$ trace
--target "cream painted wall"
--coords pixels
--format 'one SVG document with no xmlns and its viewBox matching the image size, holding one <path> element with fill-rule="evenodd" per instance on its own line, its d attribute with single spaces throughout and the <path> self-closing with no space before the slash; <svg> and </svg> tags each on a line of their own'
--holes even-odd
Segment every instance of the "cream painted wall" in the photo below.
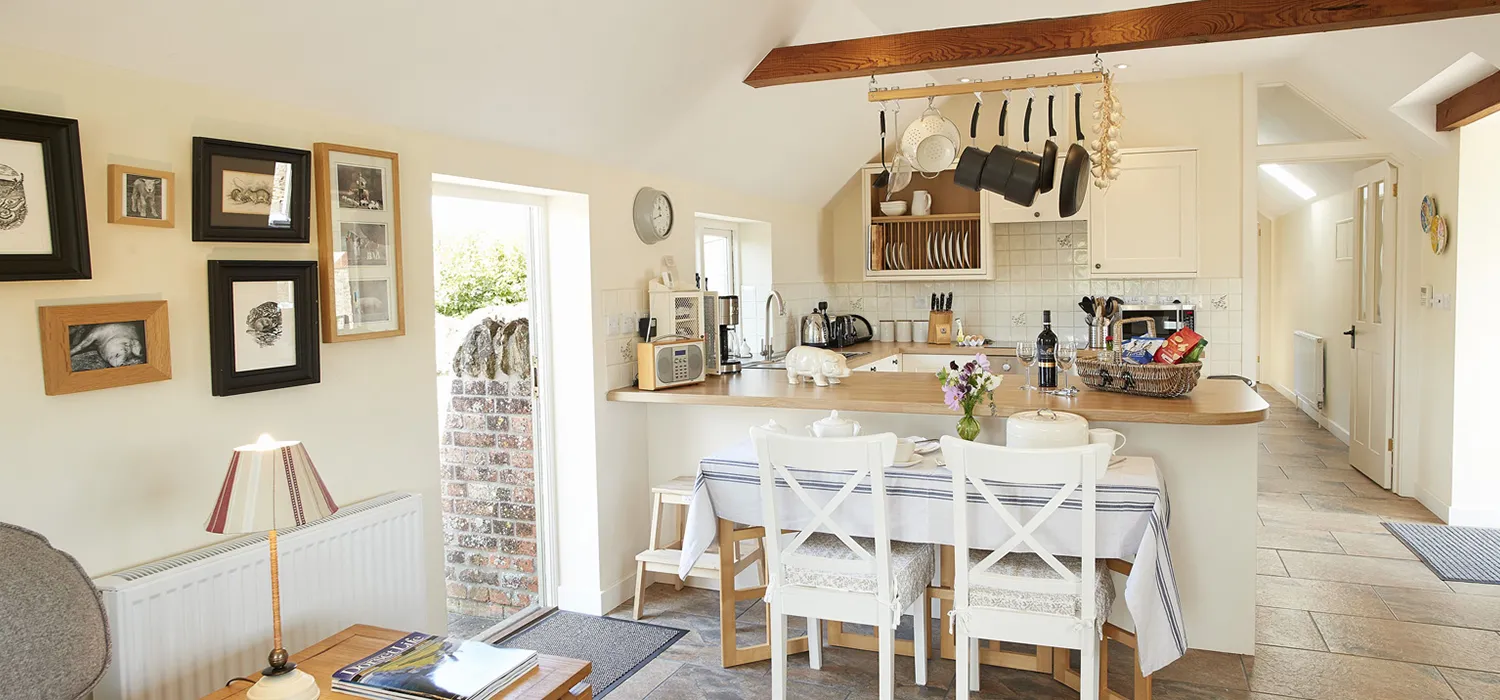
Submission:
<svg viewBox="0 0 1500 700">
<path fill-rule="evenodd" d="M 1300 330 L 1324 337 L 1326 346 L 1325 405 L 1320 412 L 1341 437 L 1348 437 L 1352 358 L 1343 331 L 1347 329 L 1352 317 L 1352 290 L 1354 267 L 1352 260 L 1335 261 L 1334 225 L 1352 214 L 1352 192 L 1345 192 L 1315 201 L 1275 220 L 1272 232 L 1271 258 L 1265 262 L 1275 270 L 1269 302 L 1262 310 L 1267 329 L 1260 347 L 1266 373 L 1263 378 L 1289 394 L 1294 391 L 1293 332 Z"/>
<path fill-rule="evenodd" d="M 633 554 L 644 546 L 649 513 L 643 407 L 607 403 L 600 290 L 643 286 L 663 252 L 692 260 L 691 211 L 709 211 L 768 222 L 775 238 L 775 282 L 822 282 L 831 266 L 816 207 L 781 203 L 534 151 L 354 121 L 255 98 L 252 94 L 156 80 L 128 71 L 10 47 L 0 49 L 0 61 L 11 67 L 0 85 L 0 108 L 73 117 L 80 120 L 94 271 L 92 281 L 0 283 L 0 397 L 0 443 L 7 447 L 0 498 L 0 519 L 38 530 L 96 575 L 213 542 L 201 527 L 230 449 L 264 431 L 306 442 L 337 500 L 346 503 L 396 489 L 421 493 L 426 505 L 431 629 L 443 628 L 435 401 L 433 397 L 433 284 L 429 195 L 432 172 L 581 193 L 570 211 L 553 212 L 553 265 L 571 274 L 553 276 L 554 312 L 566 312 L 568 323 L 554 328 L 560 375 L 558 456 L 563 605 L 588 612 L 612 607 L 629 584 Z M 322 384 L 230 398 L 212 398 L 209 391 L 205 260 L 221 257 L 315 259 L 317 247 L 193 244 L 189 237 L 190 197 L 179 198 L 176 230 L 106 224 L 105 165 L 126 163 L 174 171 L 185 192 L 191 183 L 191 138 L 199 135 L 304 148 L 319 140 L 393 150 L 401 154 L 407 326 L 405 337 L 322 346 Z M 36 306 L 154 297 L 169 301 L 174 364 L 172 381 L 59 397 L 43 396 Z M 669 191 L 679 214 L 677 236 L 648 248 L 634 235 L 629 218 L 634 193 L 645 184 Z"/>
<path fill-rule="evenodd" d="M 1242 201 L 1243 123 L 1241 75 L 1220 76 L 1118 85 L 1126 119 L 1122 144 L 1128 148 L 1167 147 L 1193 147 L 1198 149 L 1200 258 L 1199 278 L 1240 278 L 1242 274 Z M 862 282 L 863 252 L 860 194 L 855 177 L 823 208 L 831 228 L 834 251 L 834 279 L 838 282 Z M 979 146 L 988 149 L 998 141 L 996 125 L 1000 95 L 989 95 L 981 120 Z M 971 97 L 952 98 L 941 105 L 944 115 L 958 124 L 966 136 L 973 105 Z M 1008 133 L 1012 147 L 1021 148 L 1020 125 L 1025 103 L 1025 93 L 1013 94 Z M 1038 108 L 1033 117 L 1033 148 L 1039 148 L 1046 135 L 1045 92 L 1038 91 Z M 1060 134 L 1072 133 L 1071 101 L 1059 93 L 1057 126 Z M 908 100 L 901 115 L 901 129 L 920 113 L 920 104 Z M 1095 97 L 1095 89 L 1085 89 L 1085 133 L 1092 134 L 1088 109 Z M 1062 107 L 1068 105 L 1065 120 Z"/>
<path fill-rule="evenodd" d="M 1493 398 L 1500 389 L 1500 378 L 1494 373 L 1488 349 L 1500 346 L 1500 327 L 1495 323 L 1491 300 L 1494 295 L 1496 270 L 1500 268 L 1500 200 L 1494 196 L 1500 185 L 1500 118 L 1492 116 L 1462 129 L 1458 188 L 1464 227 L 1462 252 L 1456 256 L 1453 377 L 1453 435 L 1451 524 L 1500 528 L 1500 467 L 1493 448 Z"/>
<path fill-rule="evenodd" d="M 1465 223 L 1468 219 L 1459 196 L 1459 150 L 1462 134 L 1456 134 L 1446 154 L 1423 163 L 1418 172 L 1422 186 L 1419 195 L 1435 195 L 1450 226 L 1450 245 L 1445 255 L 1435 256 L 1416 222 L 1411 222 L 1410 233 L 1401 250 L 1415 279 L 1402 292 L 1401 306 L 1410 320 L 1403 332 L 1410 357 L 1399 361 L 1417 388 L 1417 409 L 1413 418 L 1404 425 L 1415 425 L 1405 440 L 1414 441 L 1417 478 L 1414 496 L 1446 521 L 1453 501 L 1454 398 L 1456 313 L 1422 306 L 1414 302 L 1418 286 L 1431 285 L 1437 294 L 1453 294 L 1456 288 L 1457 260 L 1465 249 Z"/>
</svg>

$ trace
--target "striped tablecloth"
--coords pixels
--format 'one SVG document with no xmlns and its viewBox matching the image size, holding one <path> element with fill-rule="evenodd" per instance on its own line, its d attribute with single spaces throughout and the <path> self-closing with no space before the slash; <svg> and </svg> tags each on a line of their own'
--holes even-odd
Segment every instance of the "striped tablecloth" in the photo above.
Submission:
<svg viewBox="0 0 1500 700">
<path fill-rule="evenodd" d="M 1186 651 L 1186 638 L 1166 534 L 1170 511 L 1163 480 L 1153 461 L 1147 458 L 1128 458 L 1111 468 L 1097 486 L 1097 557 L 1131 561 L 1133 569 L 1125 585 L 1125 602 L 1134 622 L 1142 672 L 1148 675 L 1180 658 Z M 748 438 L 701 460 L 687 521 L 679 576 L 686 577 L 699 556 L 705 553 L 717 537 L 717 518 L 748 525 L 763 525 L 759 493 L 758 461 Z M 888 469 L 886 476 L 890 536 L 895 540 L 953 545 L 951 472 L 930 458 L 921 467 Z M 1034 534 L 1054 554 L 1078 556 L 1081 501 L 1069 500 Z M 970 498 L 971 547 L 986 548 L 998 547 L 1013 534 L 987 503 Z M 1001 484 L 995 492 L 1023 524 L 1056 493 L 1056 488 Z M 833 515 L 853 536 L 873 536 L 873 509 L 868 507 L 869 486 L 859 487 Z M 783 527 L 804 527 L 813 514 L 783 485 L 778 510 L 786 514 Z M 802 482 L 809 493 L 832 496 L 841 484 Z"/>
</svg>

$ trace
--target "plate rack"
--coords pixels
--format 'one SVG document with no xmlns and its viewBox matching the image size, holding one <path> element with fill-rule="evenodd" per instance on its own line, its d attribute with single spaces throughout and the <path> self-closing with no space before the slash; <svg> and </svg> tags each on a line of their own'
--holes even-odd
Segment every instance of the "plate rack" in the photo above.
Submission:
<svg viewBox="0 0 1500 700">
<path fill-rule="evenodd" d="M 978 214 L 966 215 L 950 215 L 887 217 L 873 217 L 870 229 L 870 252 L 869 269 L 874 272 L 897 271 L 978 271 L 982 269 L 984 238 Z"/>
</svg>

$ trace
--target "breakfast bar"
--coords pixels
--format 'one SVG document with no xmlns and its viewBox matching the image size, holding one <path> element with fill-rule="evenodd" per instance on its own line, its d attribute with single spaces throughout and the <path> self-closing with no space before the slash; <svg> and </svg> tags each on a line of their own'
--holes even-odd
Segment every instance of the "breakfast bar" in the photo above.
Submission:
<svg viewBox="0 0 1500 700">
<path fill-rule="evenodd" d="M 1265 419 L 1270 406 L 1246 384 L 1234 379 L 1203 379 L 1189 395 L 1171 399 L 1151 398 L 1083 389 L 1077 396 L 1063 397 L 1022 389 L 1019 376 L 1008 376 L 995 392 L 993 409 L 982 405 L 975 413 L 981 425 L 980 442 L 1003 443 L 1006 417 L 1025 411 L 1047 408 L 1084 417 L 1092 427 L 1111 428 L 1127 438 L 1120 455 L 1152 458 L 1166 488 L 1167 532 L 1187 647 L 1240 654 L 1254 653 L 1256 538 L 1257 423 Z M 659 391 L 620 389 L 608 393 L 611 401 L 645 403 L 652 482 L 699 473 L 700 461 L 746 439 L 748 428 L 773 421 L 797 433 L 833 410 L 860 423 L 863 434 L 883 432 L 932 438 L 954 434 L 959 414 L 945 407 L 939 383 L 928 371 L 867 371 L 900 353 L 947 354 L 959 361 L 980 351 L 990 355 L 992 364 L 1006 357 L 1003 349 L 978 350 L 943 346 L 906 347 L 871 342 L 861 348 L 868 353 L 849 360 L 851 375 L 828 387 L 789 383 L 785 371 L 748 369 L 737 375 L 712 376 L 700 384 Z M 1122 595 L 1108 620 L 1123 629 L 1135 629 Z"/>
</svg>

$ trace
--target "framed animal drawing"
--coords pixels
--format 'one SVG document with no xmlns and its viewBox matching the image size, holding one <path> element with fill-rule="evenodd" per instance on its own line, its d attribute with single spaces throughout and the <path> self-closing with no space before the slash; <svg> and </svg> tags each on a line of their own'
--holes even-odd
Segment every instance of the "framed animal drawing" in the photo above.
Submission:
<svg viewBox="0 0 1500 700">
<path fill-rule="evenodd" d="M 0 110 L 0 281 L 90 279 L 91 273 L 79 131 L 77 120 Z"/>
<path fill-rule="evenodd" d="M 253 242 L 308 243 L 311 205 L 310 151 L 195 137 L 193 141 L 193 240 L 212 242 Z"/>
<path fill-rule="evenodd" d="M 176 185 L 174 173 L 111 163 L 108 168 L 109 187 L 108 207 L 108 222 L 114 223 L 167 228 L 175 226 Z"/>
<path fill-rule="evenodd" d="M 309 261 L 261 261 L 213 260 L 208 262 L 210 349 L 213 396 L 227 396 L 318 383 L 320 379 L 318 324 L 317 262 Z"/>
</svg>

